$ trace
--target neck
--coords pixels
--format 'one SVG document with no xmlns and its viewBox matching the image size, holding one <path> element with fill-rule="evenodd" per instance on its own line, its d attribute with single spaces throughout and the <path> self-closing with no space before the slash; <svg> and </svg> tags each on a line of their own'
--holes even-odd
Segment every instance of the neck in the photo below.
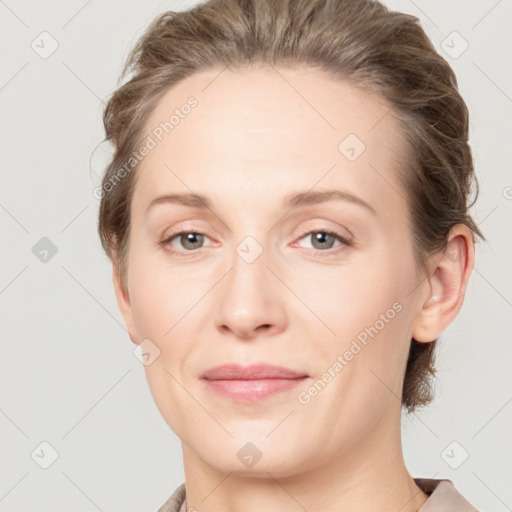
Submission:
<svg viewBox="0 0 512 512">
<path fill-rule="evenodd" d="M 345 510 L 371 510 L 375 512 L 417 512 L 428 498 L 416 485 L 405 467 L 402 450 L 399 425 L 391 427 L 373 433 L 370 439 L 364 439 L 319 466 L 284 477 L 274 478 L 271 467 L 252 475 L 240 475 L 233 472 L 223 473 L 204 463 L 190 447 L 182 444 L 187 502 L 187 510 L 234 512 L 278 511 L 319 510 L 330 512 Z"/>
</svg>

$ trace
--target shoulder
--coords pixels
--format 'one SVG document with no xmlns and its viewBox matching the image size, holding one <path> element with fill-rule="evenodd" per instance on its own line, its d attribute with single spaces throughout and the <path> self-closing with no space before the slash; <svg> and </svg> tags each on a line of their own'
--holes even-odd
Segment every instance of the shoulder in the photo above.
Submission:
<svg viewBox="0 0 512 512">
<path fill-rule="evenodd" d="M 160 508 L 158 508 L 157 512 L 186 512 L 185 503 L 185 498 L 186 494 L 185 489 L 185 483 L 182 483 L 165 502 Z"/>
<path fill-rule="evenodd" d="M 469 503 L 456 489 L 452 481 L 448 479 L 433 479 L 415 478 L 414 481 L 419 488 L 429 496 L 427 500 L 418 512 L 478 512 L 478 510 Z"/>
</svg>

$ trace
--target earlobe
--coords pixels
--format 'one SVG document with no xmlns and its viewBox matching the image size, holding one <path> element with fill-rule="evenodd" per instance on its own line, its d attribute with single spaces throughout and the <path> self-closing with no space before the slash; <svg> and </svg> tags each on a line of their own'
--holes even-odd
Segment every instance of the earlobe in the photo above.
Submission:
<svg viewBox="0 0 512 512">
<path fill-rule="evenodd" d="M 113 282 L 117 303 L 121 313 L 125 322 L 126 328 L 131 341 L 135 344 L 139 344 L 135 333 L 136 332 L 131 309 L 131 304 L 128 290 L 122 285 L 121 280 L 117 266 L 113 264 Z"/>
<path fill-rule="evenodd" d="M 432 257 L 433 269 L 427 280 L 427 296 L 422 300 L 423 304 L 416 316 L 413 328 L 413 338 L 420 342 L 430 342 L 434 340 L 444 331 L 457 315 L 462 305 L 468 280 L 474 264 L 474 245 L 472 232 L 467 226 L 460 224 L 453 227 L 448 236 L 446 247 L 442 254 L 437 254 Z"/>
</svg>

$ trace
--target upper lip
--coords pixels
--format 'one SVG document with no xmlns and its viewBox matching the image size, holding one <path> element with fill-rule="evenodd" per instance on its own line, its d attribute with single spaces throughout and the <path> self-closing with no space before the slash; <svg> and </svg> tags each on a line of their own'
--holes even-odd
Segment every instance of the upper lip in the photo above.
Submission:
<svg viewBox="0 0 512 512">
<path fill-rule="evenodd" d="M 237 364 L 225 364 L 213 367 L 205 371 L 200 377 L 208 380 L 219 380 L 223 379 L 240 380 L 275 379 L 293 379 L 309 376 L 305 373 L 296 371 L 286 367 L 264 364 L 253 364 L 248 366 L 244 366 Z"/>
</svg>

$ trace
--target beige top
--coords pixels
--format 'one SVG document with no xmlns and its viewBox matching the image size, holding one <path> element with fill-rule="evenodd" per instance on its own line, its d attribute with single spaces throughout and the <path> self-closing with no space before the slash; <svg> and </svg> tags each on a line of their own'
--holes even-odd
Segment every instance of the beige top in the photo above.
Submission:
<svg viewBox="0 0 512 512">
<path fill-rule="evenodd" d="M 418 487 L 430 497 L 417 512 L 478 512 L 455 488 L 453 482 L 447 479 L 422 479 L 418 478 L 414 481 Z M 183 482 L 156 512 L 187 512 L 185 500 L 185 485 Z"/>
</svg>

